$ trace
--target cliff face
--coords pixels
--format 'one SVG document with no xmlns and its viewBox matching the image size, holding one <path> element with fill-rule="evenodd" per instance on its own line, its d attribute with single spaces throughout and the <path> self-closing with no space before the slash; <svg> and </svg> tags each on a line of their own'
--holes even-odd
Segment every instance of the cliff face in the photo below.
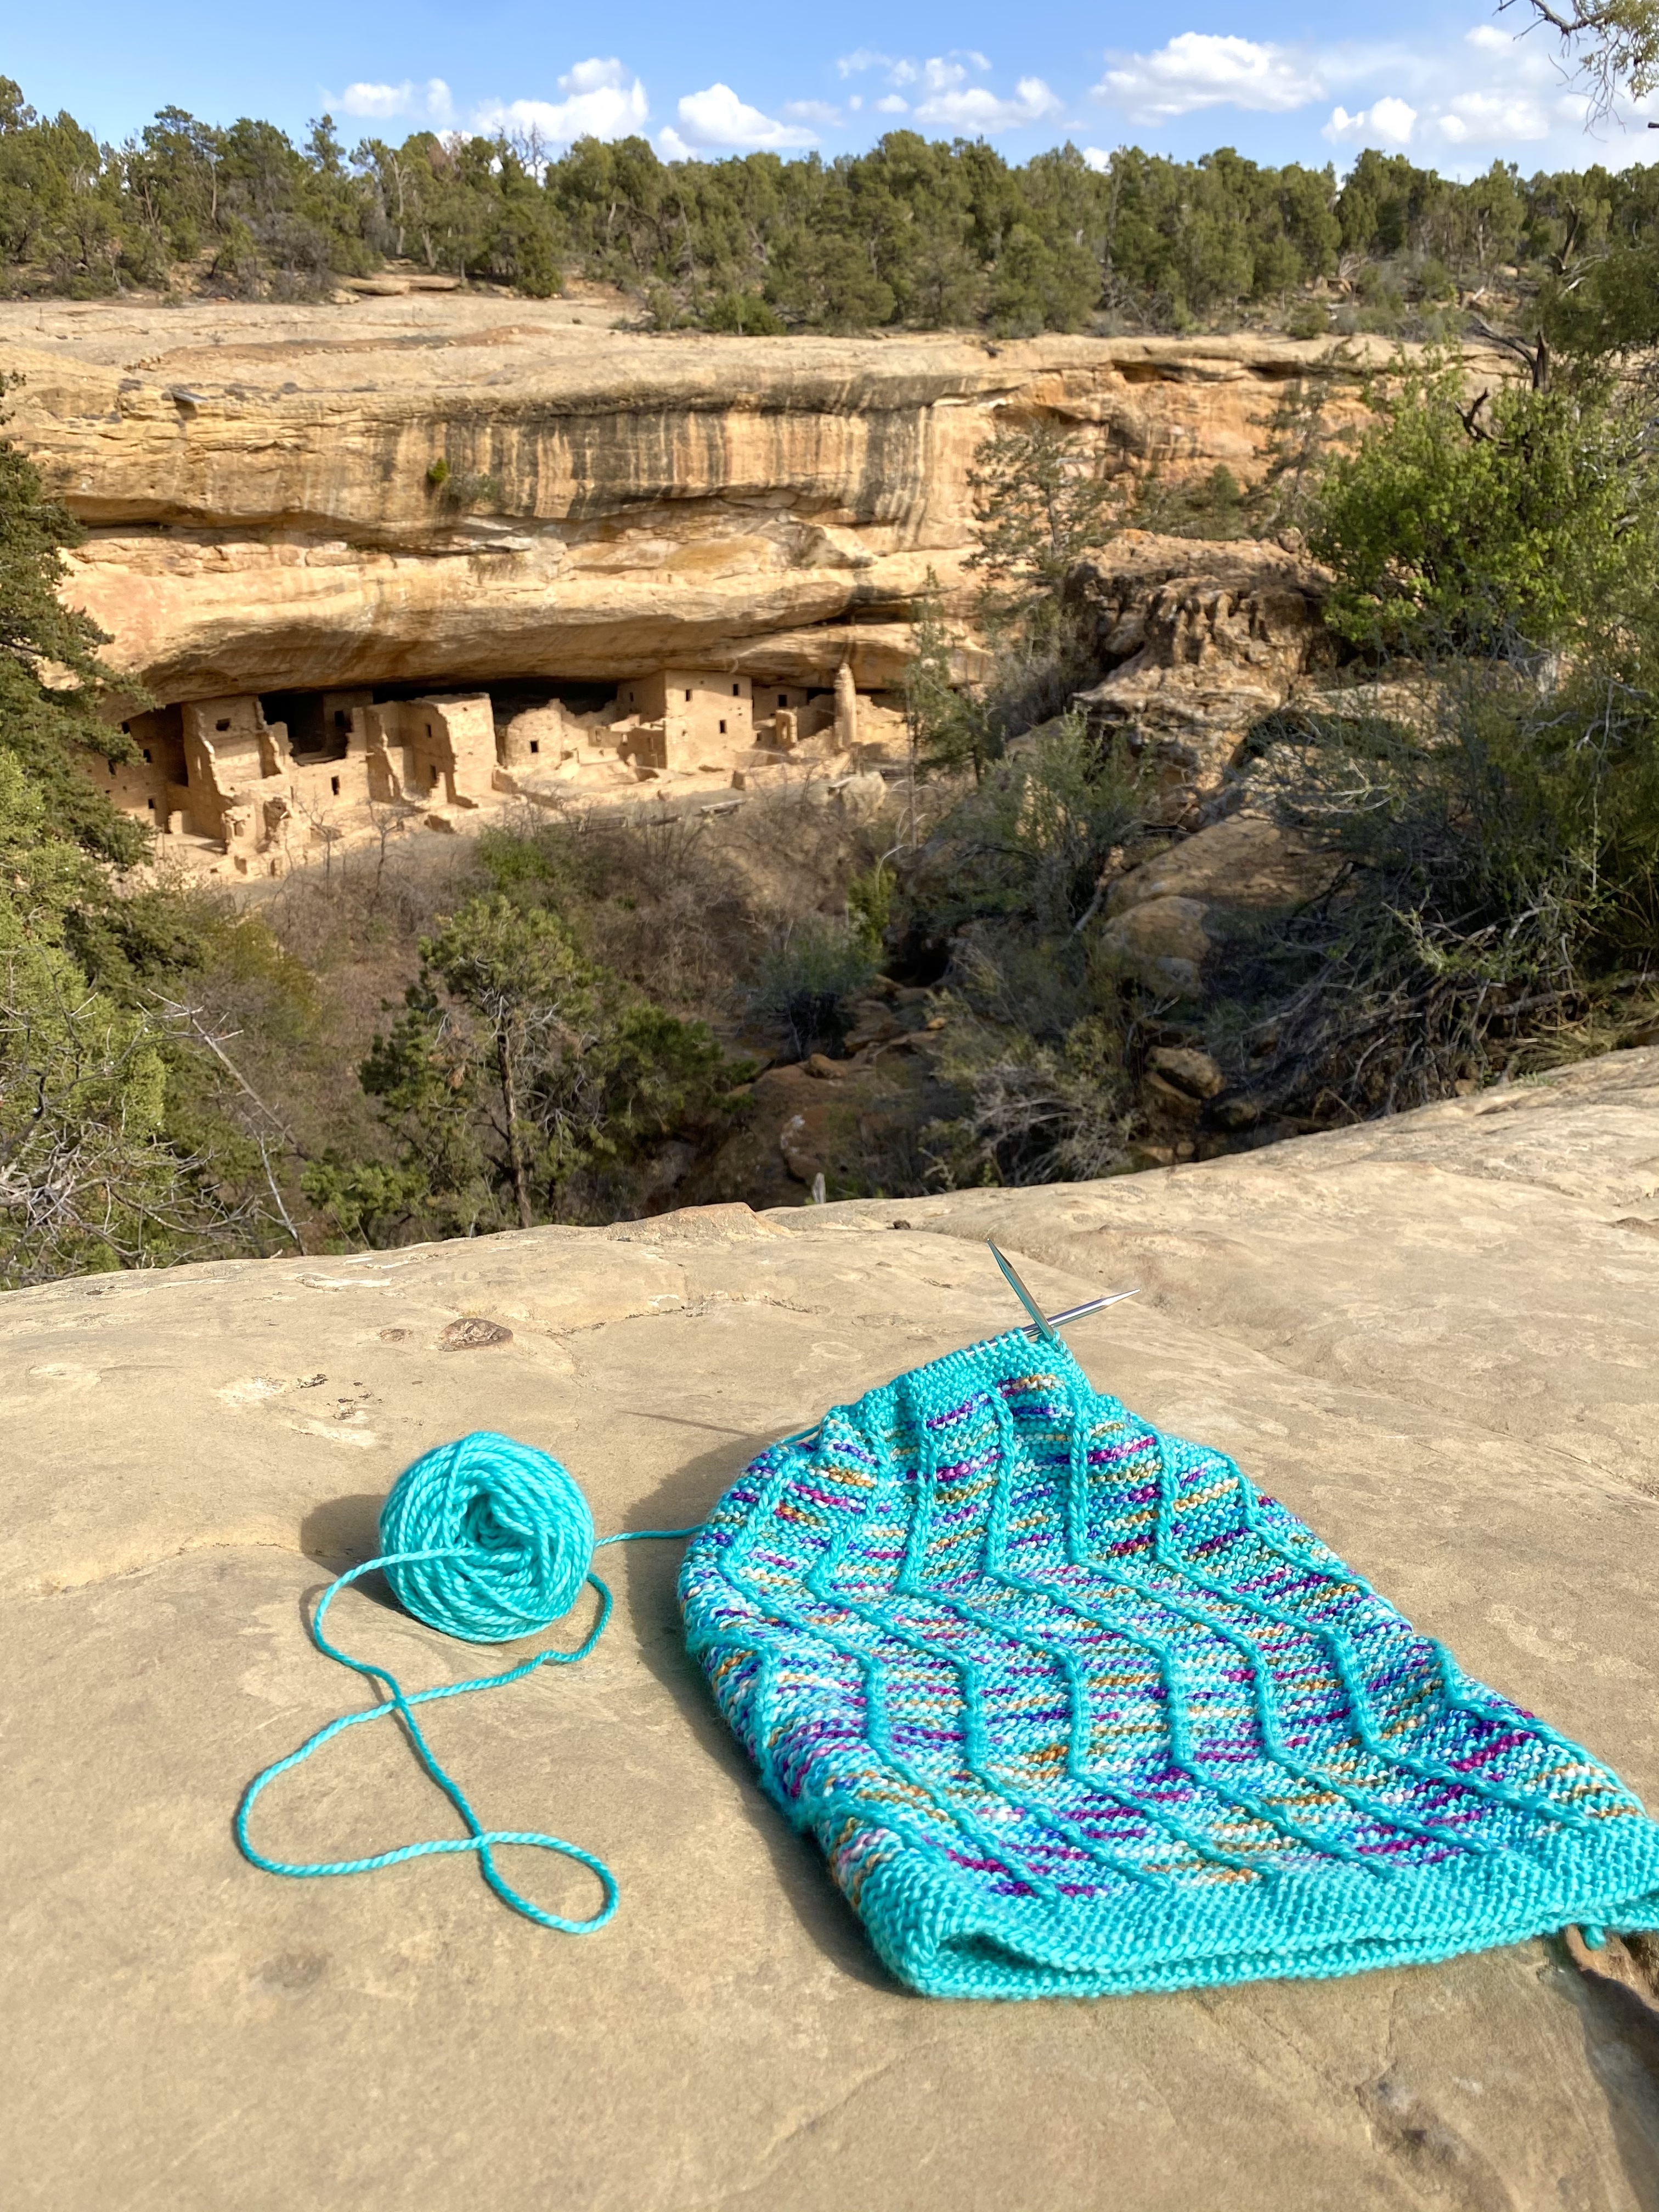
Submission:
<svg viewBox="0 0 1659 2212">
<path fill-rule="evenodd" d="M 511 677 L 611 680 L 687 659 L 775 680 L 823 684 L 848 662 L 860 689 L 891 684 L 905 662 L 909 608 L 930 568 L 960 598 L 972 514 L 968 476 L 976 448 L 1000 416 L 1043 416 L 1097 438 L 1112 467 L 1180 480 L 1225 463 L 1243 478 L 1261 468 L 1275 405 L 1298 377 L 1325 375 L 1334 417 L 1358 412 L 1352 374 L 1331 374 L 1324 345 L 1240 337 L 1199 340 L 1054 338 L 1000 346 L 961 338 L 759 339 L 654 335 L 574 323 L 568 308 L 500 300 L 417 298 L 322 307 L 0 307 L 0 368 L 24 378 L 9 428 L 93 536 L 76 561 L 73 592 L 114 638 L 109 657 L 163 701 L 360 684 L 476 684 Z"/>
</svg>

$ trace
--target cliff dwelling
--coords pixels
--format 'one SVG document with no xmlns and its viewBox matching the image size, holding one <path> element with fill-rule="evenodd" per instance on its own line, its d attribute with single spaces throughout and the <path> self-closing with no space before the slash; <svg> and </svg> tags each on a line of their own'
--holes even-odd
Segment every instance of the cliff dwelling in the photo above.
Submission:
<svg viewBox="0 0 1659 2212">
<path fill-rule="evenodd" d="M 0 356 L 21 381 L 8 430 L 88 534 L 68 556 L 68 596 L 110 633 L 109 665 L 165 705 L 130 722 L 146 758 L 102 779 L 122 805 L 155 819 L 168 857 L 222 873 L 276 873 L 307 851 L 376 831 L 371 808 L 454 829 L 493 803 L 576 794 L 652 799 L 666 789 L 872 768 L 904 755 L 896 697 L 915 651 L 915 610 L 935 589 L 962 683 L 985 672 L 972 629 L 975 457 L 1000 423 L 1041 418 L 1092 441 L 1109 471 L 1195 483 L 1223 464 L 1243 483 L 1267 466 L 1273 410 L 1301 378 L 1316 375 L 1330 431 L 1363 418 L 1362 372 L 1391 357 L 1384 340 L 1293 341 L 1269 335 L 1045 337 L 997 344 L 946 332 L 780 341 L 571 326 L 562 303 L 456 296 L 355 301 L 348 338 L 333 307 L 215 304 L 0 302 Z M 842 669 L 858 696 L 836 714 Z"/>
<path fill-rule="evenodd" d="M 810 775 L 821 783 L 904 759 L 899 695 L 915 649 L 915 609 L 932 594 L 951 628 L 954 680 L 973 683 L 988 666 L 974 630 L 975 459 L 1000 424 L 1040 418 L 1090 442 L 1108 474 L 1197 483 L 1223 464 L 1240 483 L 1259 481 L 1284 393 L 1315 376 L 1331 434 L 1363 419 L 1362 373 L 1392 356 L 1383 340 L 1294 341 L 1269 335 L 1042 337 L 995 345 L 945 332 L 783 342 L 574 327 L 552 304 L 460 297 L 356 302 L 347 342 L 331 307 L 78 302 L 45 321 L 40 302 L 0 304 L 0 355 L 22 381 L 9 432 L 88 534 L 67 556 L 67 595 L 110 634 L 109 665 L 163 704 L 128 721 L 143 758 L 97 775 L 120 805 L 155 821 L 164 858 L 222 875 L 269 874 L 398 822 L 456 830 L 498 805 L 647 799 Z"/>
<path fill-rule="evenodd" d="M 480 811 L 518 800 L 549 804 L 763 787 L 769 781 L 866 775 L 902 758 L 905 722 L 896 694 L 859 693 L 848 665 L 829 690 L 691 666 L 673 666 L 608 685 L 508 683 L 472 691 L 398 696 L 394 687 L 230 696 L 179 702 L 134 714 L 123 726 L 143 757 L 123 763 L 89 758 L 88 771 L 122 810 L 152 822 L 161 856 L 214 873 L 276 876 L 339 843 L 375 836 L 388 822 L 453 830 Z"/>
</svg>

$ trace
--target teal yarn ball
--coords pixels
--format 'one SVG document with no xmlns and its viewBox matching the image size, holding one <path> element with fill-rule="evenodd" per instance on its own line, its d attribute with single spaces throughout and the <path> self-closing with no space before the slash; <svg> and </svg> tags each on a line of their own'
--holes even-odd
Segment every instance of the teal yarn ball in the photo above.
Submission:
<svg viewBox="0 0 1659 2212">
<path fill-rule="evenodd" d="M 397 1599 L 410 1613 L 441 1632 L 478 1644 L 503 1642 L 542 1630 L 570 1612 L 589 1573 L 595 1546 L 594 1525 L 587 1503 L 568 1471 L 550 1455 L 499 1433 L 477 1431 L 423 1454 L 403 1473 L 386 1498 L 380 1517 L 380 1549 L 388 1558 L 383 1570 Z"/>
<path fill-rule="evenodd" d="M 398 1477 L 379 1516 L 381 1553 L 339 1575 L 319 1600 L 309 1626 L 317 1650 L 385 1691 L 383 1700 L 340 1716 L 255 1777 L 244 1792 L 233 1824 L 237 1844 L 252 1865 L 274 1875 L 306 1879 L 366 1873 L 433 1855 L 475 1853 L 483 1878 L 506 1905 L 542 1927 L 577 1936 L 595 1933 L 610 1921 L 619 1901 L 617 1881 L 603 1858 L 541 1831 L 486 1829 L 459 1785 L 438 1761 L 422 1729 L 416 1708 L 510 1685 L 548 1665 L 577 1665 L 595 1649 L 611 1613 L 611 1594 L 591 1565 L 599 1545 L 685 1537 L 692 1528 L 629 1530 L 597 1540 L 590 1510 L 572 1475 L 551 1455 L 501 1434 L 478 1431 L 423 1454 Z M 298 1862 L 274 1858 L 252 1843 L 249 1820 L 266 1788 L 343 1735 L 390 1715 L 396 1715 L 421 1765 L 464 1820 L 467 1834 L 421 1841 L 353 1858 Z M 592 1627 L 575 1648 L 544 1647 L 501 1672 L 406 1692 L 389 1668 L 345 1652 L 323 1632 L 328 1610 L 339 1593 L 378 1570 L 407 1613 L 443 1634 L 483 1644 L 505 1642 L 544 1630 L 568 1613 L 587 1582 L 599 1603 Z M 583 1866 L 597 1878 L 604 1895 L 597 1910 L 581 1920 L 544 1910 L 506 1881 L 494 1854 L 501 1844 L 536 1847 Z"/>
</svg>

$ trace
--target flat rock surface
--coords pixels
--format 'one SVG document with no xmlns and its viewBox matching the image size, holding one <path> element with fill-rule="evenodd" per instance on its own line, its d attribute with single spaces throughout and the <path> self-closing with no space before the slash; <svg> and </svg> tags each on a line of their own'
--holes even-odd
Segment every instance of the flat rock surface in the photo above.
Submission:
<svg viewBox="0 0 1659 2212">
<path fill-rule="evenodd" d="M 0 1403 L 5 1417 L 5 2081 L 0 2129 L 8 2203 L 41 2207 L 665 2208 L 1649 2208 L 1659 2202 L 1659 2020 L 1613 1972 L 1583 1972 L 1559 1937 L 1415 1971 L 1155 1997 L 984 2007 L 916 1999 L 887 1980 L 815 1855 L 762 1797 L 680 1645 L 673 1544 L 602 1554 L 617 1616 L 592 1659 L 433 1713 L 433 1740 L 491 1826 L 550 1829 L 604 1855 L 623 1886 L 617 1919 L 592 1940 L 554 1936 L 506 1912 L 465 1858 L 428 1858 L 368 1877 L 302 1884 L 260 1875 L 235 1853 L 230 1817 L 247 1778 L 365 1692 L 310 1648 L 303 1620 L 328 1574 L 367 1554 L 383 1493 L 421 1448 L 486 1425 L 554 1449 L 583 1483 L 601 1531 L 695 1521 L 758 1448 L 870 1384 L 1012 1319 L 983 1237 L 994 1233 L 1051 1306 L 1133 1280 L 1143 1295 L 1072 1331 L 1091 1376 L 1167 1428 L 1220 1443 L 1474 1672 L 1583 1741 L 1659 1803 L 1659 1051 L 1647 1050 L 1334 1136 L 1112 1182 L 777 1212 L 714 1206 L 602 1232 L 552 1229 L 415 1250 L 82 1279 L 0 1298 Z M 294 1856 L 349 1856 L 453 1829 L 390 1728 L 353 1732 L 264 1801 L 260 1839 Z M 330 1625 L 412 1685 L 459 1680 L 489 1662 L 393 1612 L 368 1586 L 339 1600 Z M 553 1910 L 591 1911 L 591 1878 L 538 1856 L 510 1868 Z"/>
</svg>

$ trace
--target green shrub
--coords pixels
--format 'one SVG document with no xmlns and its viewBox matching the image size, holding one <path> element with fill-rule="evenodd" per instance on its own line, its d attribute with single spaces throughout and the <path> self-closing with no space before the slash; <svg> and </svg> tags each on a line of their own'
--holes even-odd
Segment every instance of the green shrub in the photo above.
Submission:
<svg viewBox="0 0 1659 2212">
<path fill-rule="evenodd" d="M 750 1016 L 780 1035 L 787 1050 L 797 1060 L 840 1042 L 847 1026 L 845 1000 L 869 986 L 878 970 L 867 930 L 810 914 L 784 929 L 763 955 L 746 997 Z"/>
<path fill-rule="evenodd" d="M 1238 923 L 1211 965 L 1212 1046 L 1261 1109 L 1316 1125 L 1419 1105 L 1508 1072 L 1525 1072 L 1618 1033 L 1621 1004 L 1650 1008 L 1659 943 L 1659 702 L 1584 666 L 1556 678 L 1504 663 L 1462 662 L 1439 670 L 1413 722 L 1289 718 L 1271 750 L 1283 816 L 1332 857 L 1330 890 L 1268 926 Z"/>
<path fill-rule="evenodd" d="M 872 961 L 880 961 L 887 931 L 894 915 L 896 876 L 886 858 L 877 860 L 870 869 L 854 877 L 848 886 L 847 900 L 849 927 L 854 937 Z"/>
<path fill-rule="evenodd" d="M 1077 1023 L 1058 1045 L 1045 1043 L 1022 1031 L 959 1018 L 949 1023 L 939 1072 L 964 1095 L 964 1107 L 957 1116 L 933 1121 L 924 1133 L 932 1182 L 939 1187 L 1012 1186 L 1096 1178 L 1123 1170 L 1133 1121 L 1133 1094 L 1127 1067 L 1121 1024 L 1096 1016 Z"/>
<path fill-rule="evenodd" d="M 1535 391 L 1509 384 L 1492 393 L 1468 393 L 1461 362 L 1443 360 L 1407 368 L 1376 401 L 1376 424 L 1355 451 L 1334 459 L 1310 520 L 1310 549 L 1336 573 L 1327 618 L 1337 633 L 1372 651 L 1482 653 L 1499 645 L 1538 650 L 1583 643 L 1652 593 L 1656 570 L 1656 508 L 1641 415 L 1600 389 Z"/>
<path fill-rule="evenodd" d="M 728 291 L 719 295 L 703 315 L 703 322 L 708 330 L 737 334 L 776 336 L 787 333 L 787 326 L 762 296 L 756 293 Z"/>
<path fill-rule="evenodd" d="M 1250 527 L 1252 501 L 1244 486 L 1224 464 L 1217 464 L 1206 476 L 1190 483 L 1166 486 L 1155 474 L 1144 481 L 1133 511 L 1136 526 L 1170 535 L 1195 538 L 1229 540 L 1246 536 Z"/>
<path fill-rule="evenodd" d="M 994 918 L 1015 923 L 1038 939 L 1069 935 L 1093 902 L 1106 857 L 1144 821 L 1150 798 L 1143 773 L 1115 747 L 1091 737 L 1082 714 L 1072 711 L 1031 732 L 938 823 L 919 852 L 904 864 L 905 900 L 927 913 L 933 930 L 947 934 L 972 921 Z"/>
<path fill-rule="evenodd" d="M 1294 339 L 1305 340 L 1323 337 L 1329 328 L 1329 316 L 1322 302 L 1314 300 L 1303 300 L 1293 302 L 1286 313 L 1284 323 L 1285 335 Z"/>
<path fill-rule="evenodd" d="M 705 1024 L 684 1020 L 647 1002 L 587 959 L 569 926 L 546 906 L 498 890 L 471 900 L 421 943 L 422 971 L 387 1033 L 377 1036 L 360 1073 L 397 1151 L 394 1160 L 352 1161 L 333 1152 L 307 1169 L 304 1189 L 343 1237 L 382 1243 L 555 1219 L 608 1218 L 641 1207 L 641 1177 L 655 1147 L 671 1137 L 718 1133 L 730 1115 L 733 1087 L 747 1071 L 728 1059 Z M 505 860 L 499 837 L 491 858 L 498 870 Z M 535 878 L 528 870 L 517 876 L 520 891 Z"/>
</svg>

